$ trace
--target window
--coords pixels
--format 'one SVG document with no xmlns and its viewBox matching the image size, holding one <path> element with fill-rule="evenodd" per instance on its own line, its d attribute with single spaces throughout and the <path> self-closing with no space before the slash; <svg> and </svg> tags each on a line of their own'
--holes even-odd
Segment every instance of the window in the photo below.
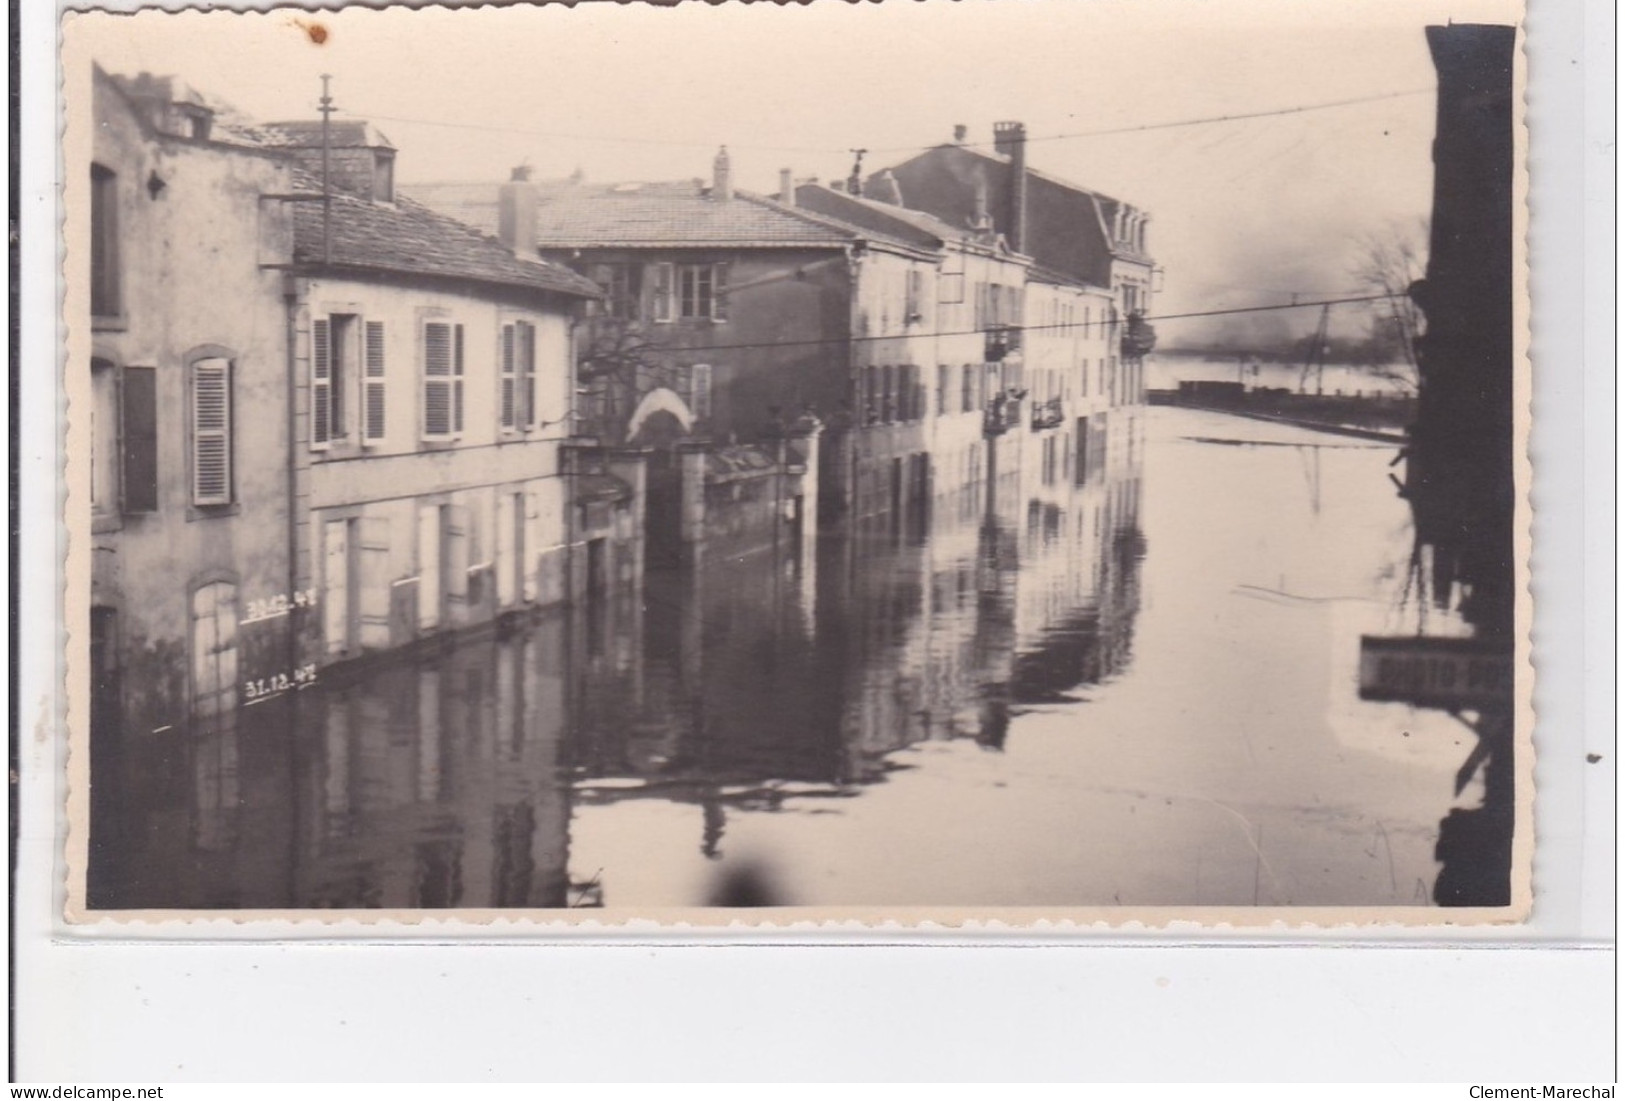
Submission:
<svg viewBox="0 0 1625 1101">
<path fill-rule="evenodd" d="M 937 371 L 937 389 L 935 407 L 936 415 L 942 415 L 948 412 L 951 369 L 948 365 L 939 365 Z"/>
<path fill-rule="evenodd" d="M 511 430 L 527 430 L 535 424 L 535 326 L 528 322 L 515 322 L 503 326 L 502 336 L 500 413 L 501 427 Z"/>
<path fill-rule="evenodd" d="M 427 439 L 452 439 L 463 431 L 464 394 L 464 325 L 445 322 L 427 322 L 424 326 L 423 349 L 423 436 Z"/>
<path fill-rule="evenodd" d="M 191 627 L 193 670 L 193 702 L 196 715 L 204 719 L 226 715 L 236 709 L 238 676 L 237 632 L 238 620 L 236 584 L 225 581 L 216 581 L 201 586 L 194 591 L 191 604 Z"/>
<path fill-rule="evenodd" d="M 374 156 L 373 193 L 374 200 L 382 202 L 394 202 L 393 176 L 394 152 L 377 151 Z"/>
<path fill-rule="evenodd" d="M 382 322 L 367 321 L 365 327 L 363 417 L 364 417 L 363 438 L 369 444 L 382 441 L 386 434 L 386 395 L 384 326 Z"/>
<path fill-rule="evenodd" d="M 607 316 L 621 320 L 634 321 L 641 319 L 642 278 L 643 270 L 640 264 L 612 263 L 596 264 L 592 269 L 592 278 L 605 293 L 606 299 L 602 307 Z"/>
<path fill-rule="evenodd" d="M 970 364 L 964 364 L 962 372 L 961 412 L 971 412 L 976 408 L 975 399 L 975 367 Z"/>
<path fill-rule="evenodd" d="M 348 438 L 348 388 L 352 383 L 360 353 L 358 343 L 360 328 L 356 314 L 335 314 L 313 320 L 311 336 L 311 447 L 316 450 L 325 450 L 333 441 Z M 382 327 L 378 331 L 378 369 L 382 371 Z M 378 395 L 382 396 L 382 382 L 380 377 Z M 369 342 L 368 355 L 373 350 Z"/>
<path fill-rule="evenodd" d="M 881 386 L 880 415 L 879 419 L 883 423 L 891 423 L 895 418 L 895 399 L 894 395 L 895 379 L 894 367 L 890 365 L 885 365 L 880 368 L 882 381 Z"/>
<path fill-rule="evenodd" d="M 708 265 L 683 265 L 678 269 L 680 304 L 680 315 L 685 318 L 710 317 L 714 302 L 714 272 Z"/>
<path fill-rule="evenodd" d="M 122 313 L 117 207 L 118 191 L 116 174 L 102 165 L 92 164 L 91 169 L 91 314 L 99 318 L 114 318 Z"/>
<path fill-rule="evenodd" d="M 232 502 L 232 425 L 231 362 L 225 358 L 210 357 L 193 361 L 191 372 L 192 504 L 199 507 L 227 505 Z"/>
<path fill-rule="evenodd" d="M 923 308 L 924 298 L 924 272 L 918 269 L 910 269 L 907 274 L 907 283 L 905 299 L 905 324 L 919 322 L 924 320 Z"/>
</svg>

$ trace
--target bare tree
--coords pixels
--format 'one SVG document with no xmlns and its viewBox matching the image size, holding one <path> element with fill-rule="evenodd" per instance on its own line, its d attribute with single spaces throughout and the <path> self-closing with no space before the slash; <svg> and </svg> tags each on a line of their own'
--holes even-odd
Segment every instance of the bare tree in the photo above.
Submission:
<svg viewBox="0 0 1625 1101">
<path fill-rule="evenodd" d="M 687 369 L 670 362 L 666 345 L 653 339 L 638 323 L 610 317 L 597 317 L 590 320 L 588 334 L 577 360 L 577 377 L 582 390 L 585 426 L 598 435 L 624 426 L 624 422 L 648 393 L 663 386 L 687 396 Z"/>
<path fill-rule="evenodd" d="M 1374 351 L 1390 350 L 1406 370 L 1396 371 L 1392 363 L 1372 363 L 1374 374 L 1403 383 L 1413 391 L 1416 385 L 1417 343 L 1424 316 L 1409 295 L 1409 288 L 1424 276 L 1428 235 L 1428 220 L 1421 218 L 1394 221 L 1357 239 L 1358 257 L 1350 273 L 1362 290 L 1387 297 L 1372 304 L 1373 342 Z"/>
</svg>

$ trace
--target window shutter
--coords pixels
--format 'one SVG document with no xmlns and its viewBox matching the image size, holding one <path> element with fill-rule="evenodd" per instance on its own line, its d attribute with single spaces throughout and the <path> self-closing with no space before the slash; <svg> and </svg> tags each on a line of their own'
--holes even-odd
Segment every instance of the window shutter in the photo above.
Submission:
<svg viewBox="0 0 1625 1101">
<path fill-rule="evenodd" d="M 518 397 L 517 410 L 519 426 L 526 429 L 534 427 L 537 421 L 535 368 L 536 350 L 536 327 L 525 321 L 517 324 L 518 346 Z"/>
<path fill-rule="evenodd" d="M 193 504 L 200 506 L 224 505 L 231 502 L 231 435 L 230 362 L 224 359 L 210 358 L 195 361 L 192 373 Z"/>
<path fill-rule="evenodd" d="M 502 336 L 500 379 L 500 424 L 502 428 L 513 429 L 516 425 L 516 327 L 512 324 L 502 325 Z"/>
<path fill-rule="evenodd" d="M 122 478 L 121 494 L 123 511 L 128 513 L 153 512 L 158 510 L 157 419 L 156 400 L 156 369 L 149 367 L 124 367 L 121 379 L 121 432 L 122 450 L 120 467 Z"/>
<path fill-rule="evenodd" d="M 360 643 L 364 649 L 384 649 L 390 645 L 390 524 L 388 516 L 363 516 L 358 520 L 360 548 L 359 592 L 355 595 L 358 600 Z"/>
<path fill-rule="evenodd" d="M 719 322 L 726 322 L 728 318 L 728 288 L 730 265 L 726 263 L 718 263 L 712 267 L 713 275 L 712 318 Z"/>
<path fill-rule="evenodd" d="M 697 418 L 707 418 L 711 416 L 712 377 L 713 367 L 708 364 L 695 364 L 691 369 L 691 389 L 692 411 Z"/>
<path fill-rule="evenodd" d="M 311 336 L 311 448 L 321 450 L 328 448 L 332 432 L 330 322 L 326 318 L 313 321 Z"/>
<path fill-rule="evenodd" d="M 454 435 L 460 435 L 464 427 L 464 354 L 465 348 L 464 325 L 458 324 L 453 327 L 454 334 L 452 400 L 452 430 Z"/>
<path fill-rule="evenodd" d="M 655 271 L 654 306 L 654 320 L 658 322 L 670 322 L 673 316 L 673 297 L 674 265 L 670 263 L 659 263 L 654 265 Z"/>
<path fill-rule="evenodd" d="M 365 323 L 364 381 L 364 439 L 368 442 L 383 441 L 386 433 L 386 425 L 384 323 L 377 321 L 369 321 Z"/>
<path fill-rule="evenodd" d="M 451 436 L 453 419 L 452 404 L 452 342 L 451 325 L 432 321 L 424 326 L 424 368 L 423 391 L 424 395 L 423 434 L 426 438 L 443 439 Z"/>
</svg>

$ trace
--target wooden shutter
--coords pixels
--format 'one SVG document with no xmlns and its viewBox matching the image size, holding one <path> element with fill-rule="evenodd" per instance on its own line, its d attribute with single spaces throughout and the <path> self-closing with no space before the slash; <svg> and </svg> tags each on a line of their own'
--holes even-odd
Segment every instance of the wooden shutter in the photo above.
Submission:
<svg viewBox="0 0 1625 1101">
<path fill-rule="evenodd" d="M 728 279 L 730 266 L 726 263 L 719 263 L 712 266 L 712 291 L 711 316 L 715 321 L 724 322 L 728 320 Z"/>
<path fill-rule="evenodd" d="M 212 506 L 229 504 L 231 500 L 231 410 L 230 361 L 219 358 L 196 360 L 192 370 L 192 427 L 193 505 Z"/>
<path fill-rule="evenodd" d="M 674 265 L 670 263 L 655 263 L 654 312 L 653 320 L 657 322 L 668 322 L 673 319 Z"/>
<path fill-rule="evenodd" d="M 124 367 L 120 384 L 121 487 L 122 509 L 128 513 L 151 512 L 158 510 L 157 414 L 156 405 L 156 369 L 149 367 Z"/>
<path fill-rule="evenodd" d="M 458 324 L 453 327 L 454 340 L 452 370 L 453 374 L 452 387 L 452 431 L 454 435 L 460 435 L 464 427 L 464 372 L 465 350 L 464 325 Z"/>
<path fill-rule="evenodd" d="M 451 437 L 453 421 L 452 340 L 451 326 L 445 323 L 431 322 L 424 325 L 423 434 L 426 438 L 442 439 Z"/>
<path fill-rule="evenodd" d="M 533 428 L 537 421 L 535 375 L 536 332 L 534 324 L 521 322 L 516 325 L 517 350 L 518 394 L 516 412 L 518 426 L 525 429 Z"/>
<path fill-rule="evenodd" d="M 516 333 L 514 324 L 502 325 L 501 342 L 500 386 L 499 404 L 501 428 L 510 429 L 516 427 Z"/>
<path fill-rule="evenodd" d="M 691 369 L 691 385 L 692 413 L 699 418 L 707 418 L 711 416 L 712 404 L 712 366 L 708 364 L 695 364 Z"/>
<path fill-rule="evenodd" d="M 233 710 L 237 703 L 237 630 L 238 612 L 235 585 L 228 582 L 214 582 L 198 588 L 192 596 L 192 630 L 194 705 L 195 714 L 205 718 L 221 716 Z"/>
<path fill-rule="evenodd" d="M 421 631 L 439 626 L 442 597 L 441 566 L 441 510 L 439 505 L 420 506 L 418 517 L 418 544 L 417 551 L 419 585 L 418 598 L 418 625 Z"/>
<path fill-rule="evenodd" d="M 358 520 L 360 550 L 359 591 L 356 595 L 358 599 L 360 644 L 364 649 L 386 649 L 390 643 L 390 602 L 389 547 L 390 525 L 388 516 L 364 516 Z"/>
<path fill-rule="evenodd" d="M 540 593 L 540 563 L 539 552 L 543 546 L 542 529 L 542 508 L 539 492 L 528 489 L 523 495 L 524 508 L 521 574 L 521 586 L 523 599 L 529 603 L 538 600 Z"/>
<path fill-rule="evenodd" d="M 497 601 L 499 607 L 508 607 L 515 602 L 516 576 L 515 557 L 520 548 L 516 544 L 520 543 L 515 517 L 515 497 L 509 493 L 498 491 L 495 502 L 495 532 L 494 561 Z"/>
<path fill-rule="evenodd" d="M 364 372 L 364 442 L 371 443 L 382 441 L 386 434 L 385 349 L 383 321 L 366 321 L 365 327 Z"/>
<path fill-rule="evenodd" d="M 332 435 L 332 352 L 329 320 L 322 318 L 313 321 L 311 335 L 311 446 L 315 451 L 328 449 Z"/>
<path fill-rule="evenodd" d="M 331 655 L 342 654 L 349 645 L 350 588 L 349 583 L 349 520 L 328 520 L 323 526 L 323 541 L 324 589 L 322 595 L 323 624 L 327 652 Z"/>
</svg>

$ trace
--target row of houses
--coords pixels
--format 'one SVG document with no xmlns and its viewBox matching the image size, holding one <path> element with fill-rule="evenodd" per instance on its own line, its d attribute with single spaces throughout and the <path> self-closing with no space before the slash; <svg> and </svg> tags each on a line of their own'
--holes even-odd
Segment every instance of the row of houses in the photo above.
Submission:
<svg viewBox="0 0 1625 1101">
<path fill-rule="evenodd" d="M 173 78 L 115 76 L 96 69 L 84 240 L 71 292 L 91 330 L 87 419 L 92 536 L 90 630 L 94 727 L 139 733 L 224 717 L 312 682 L 327 667 L 436 640 L 514 612 L 635 592 L 645 571 L 772 547 L 805 554 L 820 529 L 928 511 L 934 499 L 1025 469 L 1046 483 L 1086 480 L 1104 455 L 1106 411 L 1140 401 L 1152 272 L 1142 211 L 1027 168 L 1021 126 L 1000 124 L 993 153 L 949 142 L 860 181 L 831 186 L 784 173 L 774 197 L 735 188 L 725 149 L 707 178 L 645 185 L 532 180 L 522 168 L 506 184 L 396 186 L 396 148 L 361 120 L 256 124 L 223 111 Z"/>
</svg>

